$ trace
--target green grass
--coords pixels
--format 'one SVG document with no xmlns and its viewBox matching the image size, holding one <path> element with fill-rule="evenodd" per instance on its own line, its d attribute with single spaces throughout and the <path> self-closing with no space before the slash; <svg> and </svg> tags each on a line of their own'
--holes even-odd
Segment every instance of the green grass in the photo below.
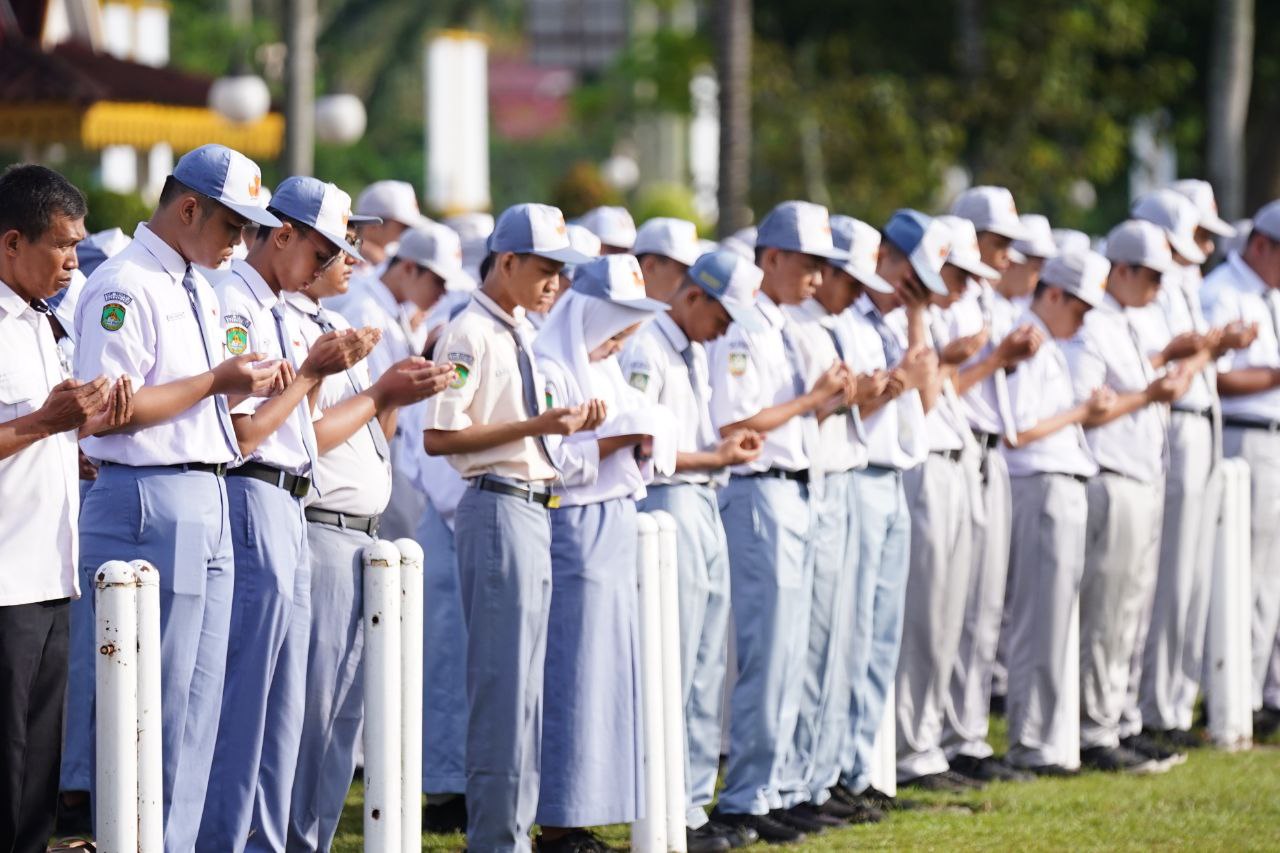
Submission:
<svg viewBox="0 0 1280 853">
<path fill-rule="evenodd" d="M 1280 748 L 1269 744 L 1247 752 L 1230 754 L 1206 748 L 1194 751 L 1186 764 L 1162 775 L 1143 778 L 1089 773 L 1073 779 L 994 784 L 981 792 L 963 796 L 902 793 L 923 805 L 917 810 L 895 812 L 880 824 L 827 832 L 791 849 L 811 851 L 886 850 L 1182 850 L 1213 851 L 1280 850 Z M 361 787 L 354 785 L 334 849 L 338 853 L 361 852 Z M 423 836 L 423 851 L 456 851 L 464 848 L 463 836 Z M 625 849 L 629 836 L 627 827 L 612 827 L 602 834 L 613 844 Z"/>
</svg>

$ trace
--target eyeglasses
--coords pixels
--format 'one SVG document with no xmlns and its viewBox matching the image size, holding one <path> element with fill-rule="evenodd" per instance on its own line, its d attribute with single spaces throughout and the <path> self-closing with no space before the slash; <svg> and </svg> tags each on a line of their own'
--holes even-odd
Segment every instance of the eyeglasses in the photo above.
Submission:
<svg viewBox="0 0 1280 853">
<path fill-rule="evenodd" d="M 352 249 L 358 252 L 364 244 L 364 238 L 356 236 L 358 237 L 348 238 L 348 243 Z"/>
<path fill-rule="evenodd" d="M 309 232 L 308 237 L 309 241 L 318 249 L 315 254 L 315 258 L 317 265 L 317 273 L 322 273 L 331 267 L 342 256 L 342 251 L 331 246 L 327 243 L 321 244 L 317 244 L 314 238 L 314 232 Z M 320 251 L 321 248 L 327 251 Z"/>
</svg>

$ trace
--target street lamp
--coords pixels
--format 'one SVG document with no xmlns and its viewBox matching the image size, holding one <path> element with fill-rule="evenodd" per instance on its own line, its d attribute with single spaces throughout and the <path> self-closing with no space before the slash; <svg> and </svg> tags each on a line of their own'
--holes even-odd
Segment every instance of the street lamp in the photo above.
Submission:
<svg viewBox="0 0 1280 853">
<path fill-rule="evenodd" d="M 220 78 L 214 81 L 209 91 L 208 102 L 210 107 L 229 121 L 240 124 L 254 123 L 264 117 L 270 109 L 270 93 L 266 84 L 259 76 L 243 73 Z"/>
<path fill-rule="evenodd" d="M 367 118 L 365 107 L 359 98 L 350 94 L 336 94 L 317 97 L 315 107 L 315 133 L 318 140 L 328 144 L 349 145 L 359 140 L 366 130 Z"/>
</svg>

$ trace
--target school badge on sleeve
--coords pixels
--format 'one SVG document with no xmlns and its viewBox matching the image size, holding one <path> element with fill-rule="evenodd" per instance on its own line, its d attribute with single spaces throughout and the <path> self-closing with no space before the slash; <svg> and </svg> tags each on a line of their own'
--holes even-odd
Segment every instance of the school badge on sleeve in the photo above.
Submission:
<svg viewBox="0 0 1280 853">
<path fill-rule="evenodd" d="M 236 356 L 244 354 L 248 348 L 248 336 L 247 329 L 242 326 L 235 325 L 227 327 L 225 334 L 225 342 L 228 352 Z"/>
<path fill-rule="evenodd" d="M 118 302 L 109 302 L 103 306 L 101 314 L 100 323 L 103 328 L 108 331 L 116 331 L 123 327 L 126 315 L 126 307 Z"/>
<path fill-rule="evenodd" d="M 451 382 L 449 387 L 455 390 L 463 388 L 467 383 L 469 376 L 469 369 L 466 365 L 458 363 L 454 363 L 455 379 Z"/>
<path fill-rule="evenodd" d="M 736 377 L 740 377 L 746 373 L 748 365 L 748 356 L 746 352 L 740 351 L 729 352 L 728 359 L 728 367 L 730 374 Z"/>
<path fill-rule="evenodd" d="M 637 371 L 631 373 L 628 379 L 629 384 L 634 388 L 642 392 L 645 392 L 649 383 L 649 374 L 641 371 Z"/>
</svg>

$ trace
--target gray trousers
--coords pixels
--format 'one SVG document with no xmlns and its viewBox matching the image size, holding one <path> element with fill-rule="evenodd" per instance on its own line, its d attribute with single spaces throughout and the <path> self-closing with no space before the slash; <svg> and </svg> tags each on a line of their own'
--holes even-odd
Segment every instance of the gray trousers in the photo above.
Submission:
<svg viewBox="0 0 1280 853">
<path fill-rule="evenodd" d="M 1200 679 L 1208 613 L 1216 525 L 1221 497 L 1221 480 L 1212 473 L 1213 439 L 1211 422 L 1207 417 L 1174 411 L 1169 428 L 1170 464 L 1165 483 L 1163 524 L 1153 608 L 1145 645 L 1139 695 L 1142 725 L 1157 729 L 1190 729 Z"/>
<path fill-rule="evenodd" d="M 1243 458 L 1249 464 L 1251 488 L 1252 575 L 1251 579 L 1254 601 L 1252 640 L 1255 706 L 1263 702 L 1264 692 L 1270 695 L 1270 704 L 1280 707 L 1280 660 L 1272 667 L 1272 658 L 1277 655 L 1277 635 L 1280 630 L 1280 435 L 1263 430 L 1228 427 L 1224 430 L 1224 452 L 1226 456 Z M 1268 669 L 1273 669 L 1272 677 L 1268 677 Z"/>
<path fill-rule="evenodd" d="M 1008 681 L 1009 762 L 1019 766 L 1063 765 L 1069 757 L 1058 754 L 1056 745 L 1061 742 L 1063 681 L 1069 654 L 1078 654 L 1078 649 L 1069 648 L 1070 619 L 1084 569 L 1088 511 L 1085 484 L 1072 477 L 1057 473 L 1012 478 L 1012 545 L 1009 570 Z"/>
<path fill-rule="evenodd" d="M 987 741 L 991 690 L 996 653 L 1004 610 L 1010 551 L 1011 499 L 1007 465 L 999 450 L 986 451 L 984 480 L 980 491 L 984 512 L 973 512 L 972 535 L 973 565 L 969 580 L 962 631 L 951 675 L 942 743 L 949 759 L 961 754 L 983 759 L 994 753 Z"/>
<path fill-rule="evenodd" d="M 1142 483 L 1117 474 L 1103 473 L 1089 482 L 1086 556 L 1080 594 L 1081 748 L 1118 745 L 1134 655 L 1139 637 L 1139 624 L 1149 610 L 1160 531 L 1161 510 L 1159 485 Z"/>
<path fill-rule="evenodd" d="M 922 465 L 905 473 L 904 480 L 911 521 L 910 563 L 906 589 L 903 632 L 896 679 L 897 729 L 897 772 L 900 781 L 945 771 L 950 767 L 942 748 L 943 723 L 952 667 L 963 626 L 966 594 L 971 569 L 969 487 L 963 464 L 932 452 Z"/>
</svg>

